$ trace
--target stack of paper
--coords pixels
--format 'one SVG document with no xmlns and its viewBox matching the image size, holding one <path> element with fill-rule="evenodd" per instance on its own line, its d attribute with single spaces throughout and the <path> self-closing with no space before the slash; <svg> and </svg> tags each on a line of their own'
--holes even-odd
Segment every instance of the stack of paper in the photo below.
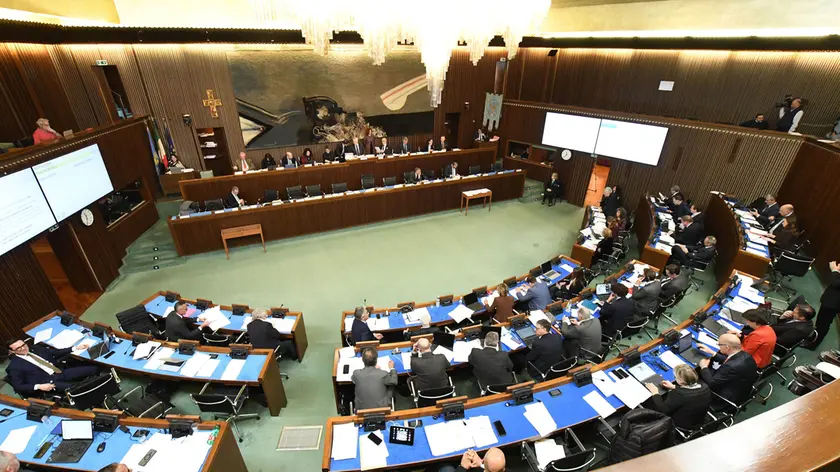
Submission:
<svg viewBox="0 0 840 472">
<path fill-rule="evenodd" d="M 651 397 L 651 392 L 633 377 L 627 377 L 616 382 L 613 391 L 615 396 L 631 409 L 635 408 L 644 401 Z"/>
<path fill-rule="evenodd" d="M 597 247 L 598 242 L 592 239 L 588 239 L 581 245 L 584 247 L 591 250 L 595 250 Z"/>
<path fill-rule="evenodd" d="M 207 361 L 210 360 L 209 354 L 199 352 L 194 353 L 181 368 L 181 374 L 186 377 L 195 377 L 200 370 Z"/>
<path fill-rule="evenodd" d="M 490 420 L 490 416 L 478 416 L 466 419 L 466 426 L 470 434 L 475 447 L 482 448 L 498 442 L 497 438 Z"/>
<path fill-rule="evenodd" d="M 592 372 L 592 377 L 593 383 L 604 396 L 608 397 L 613 395 L 614 387 L 614 381 L 602 370 L 598 370 L 600 371 Z"/>
<path fill-rule="evenodd" d="M 359 436 L 358 440 L 359 444 L 359 453 L 361 470 L 367 470 L 377 468 L 383 468 L 387 466 L 387 458 L 389 454 L 387 447 L 387 441 L 384 439 L 381 431 L 374 431 L 373 434 L 379 437 L 380 441 L 378 445 L 371 440 L 367 434 Z"/>
<path fill-rule="evenodd" d="M 525 406 L 525 411 L 524 415 L 537 431 L 542 438 L 554 432 L 557 428 L 556 423 L 547 409 L 544 403 L 532 403 Z"/>
<path fill-rule="evenodd" d="M 332 448 L 331 457 L 336 460 L 355 459 L 357 456 L 357 442 L 359 434 L 359 428 L 352 422 L 348 423 L 333 425 Z"/>
<path fill-rule="evenodd" d="M 463 420 L 452 420 L 431 425 L 423 426 L 430 449 L 432 455 L 436 457 L 450 454 L 475 447 L 474 441 L 471 434 Z"/>
<path fill-rule="evenodd" d="M 454 361 L 462 363 L 468 362 L 468 358 L 473 349 L 482 349 L 481 342 L 478 338 L 467 342 L 463 341 L 454 342 L 453 350 L 454 348 L 453 357 Z"/>
<path fill-rule="evenodd" d="M 536 326 L 538 321 L 541 320 L 550 321 L 542 310 L 533 310 L 529 312 L 528 318 L 532 325 Z"/>
<path fill-rule="evenodd" d="M 426 317 L 431 318 L 431 315 L 427 307 L 423 307 L 414 310 L 406 314 L 406 324 L 417 324 L 421 323 L 421 317 L 425 318 Z"/>
<path fill-rule="evenodd" d="M 674 368 L 681 364 L 685 364 L 685 362 L 677 356 L 670 350 L 664 350 L 659 354 L 659 359 L 666 363 L 669 367 Z"/>
<path fill-rule="evenodd" d="M 605 419 L 616 411 L 597 391 L 593 391 L 583 397 L 583 398 L 595 411 L 600 417 Z"/>
<path fill-rule="evenodd" d="M 506 326 L 502 328 L 501 342 L 511 350 L 515 350 L 519 348 L 521 344 L 518 340 L 514 338 L 510 331 Z"/>
<path fill-rule="evenodd" d="M 368 318 L 367 322 L 368 326 L 371 331 L 379 331 L 386 330 L 390 329 L 389 317 L 384 317 L 377 319 L 373 317 Z"/>
<path fill-rule="evenodd" d="M 565 458 L 565 449 L 562 445 L 558 445 L 555 440 L 550 438 L 534 442 L 534 449 L 537 459 L 539 470 L 545 470 L 549 463 L 555 460 Z"/>
<path fill-rule="evenodd" d="M 560 269 L 561 269 L 566 272 L 571 272 L 575 269 L 572 266 L 566 263 L 564 263 L 560 265 Z"/>
<path fill-rule="evenodd" d="M 164 363 L 166 358 L 168 358 L 175 352 L 175 348 L 165 347 L 160 347 L 155 351 L 150 360 L 148 360 L 144 366 L 144 369 L 151 370 L 156 370 L 160 368 Z"/>
<path fill-rule="evenodd" d="M 364 368 L 364 364 L 361 357 L 352 357 L 348 358 L 340 359 L 337 367 L 336 378 L 337 382 L 350 382 L 352 379 L 352 373 L 356 370 L 360 370 Z M 347 374 L 343 374 L 345 365 L 349 366 Z"/>
<path fill-rule="evenodd" d="M 441 346 L 437 346 L 433 351 L 434 354 L 441 354 L 445 356 L 450 364 L 453 362 L 454 356 L 454 352 L 451 350 L 445 347 Z"/>
<path fill-rule="evenodd" d="M 400 357 L 401 361 L 405 370 L 410 370 L 411 368 L 411 352 L 401 352 Z"/>
<path fill-rule="evenodd" d="M 33 434 L 38 427 L 34 425 L 23 428 L 16 429 L 9 432 L 7 437 L 0 446 L 0 450 L 13 454 L 21 454 L 27 447 Z"/>
<path fill-rule="evenodd" d="M 38 331 L 35 335 L 34 338 L 34 345 L 45 341 L 52 337 L 52 328 L 49 328 Z"/>
<path fill-rule="evenodd" d="M 449 316 L 457 323 L 461 322 L 472 315 L 474 311 L 463 304 L 458 304 L 454 309 L 449 312 Z"/>
<path fill-rule="evenodd" d="M 230 320 L 221 313 L 221 306 L 215 306 L 206 310 L 199 316 L 199 320 L 209 322 L 209 328 L 214 331 L 216 331 L 221 328 L 230 324 Z"/>
<path fill-rule="evenodd" d="M 697 342 L 701 343 L 714 348 L 715 349 L 719 349 L 719 345 L 717 341 L 707 334 L 702 331 L 698 333 Z"/>
<path fill-rule="evenodd" d="M 296 319 L 292 318 L 284 317 L 286 318 L 270 318 L 269 321 L 274 327 L 276 330 L 282 334 L 291 334 L 295 323 Z"/>
<path fill-rule="evenodd" d="M 745 299 L 740 297 L 737 297 L 728 301 L 724 304 L 724 308 L 727 308 L 738 313 L 742 313 L 750 309 L 756 308 L 757 304 Z"/>
<path fill-rule="evenodd" d="M 57 349 L 66 349 L 75 346 L 85 336 L 81 332 L 71 329 L 64 329 L 47 343 Z"/>
<path fill-rule="evenodd" d="M 666 235 L 663 234 L 659 236 L 659 241 L 668 245 L 673 245 L 675 244 L 675 240 L 673 237 Z"/>
<path fill-rule="evenodd" d="M 738 296 L 743 298 L 753 303 L 757 304 L 761 304 L 765 302 L 765 296 L 761 295 L 759 291 L 754 288 L 750 286 L 740 286 L 738 292 Z"/>
<path fill-rule="evenodd" d="M 225 369 L 222 375 L 222 380 L 227 380 L 232 381 L 237 379 L 247 359 L 231 359 Z"/>
</svg>

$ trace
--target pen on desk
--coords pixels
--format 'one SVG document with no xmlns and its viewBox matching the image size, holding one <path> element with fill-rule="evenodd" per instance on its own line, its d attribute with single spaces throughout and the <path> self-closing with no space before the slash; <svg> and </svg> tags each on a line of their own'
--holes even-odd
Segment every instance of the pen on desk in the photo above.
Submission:
<svg viewBox="0 0 840 472">
<path fill-rule="evenodd" d="M 44 438 L 38 445 L 37 449 L 35 450 L 40 449 L 41 445 L 42 447 L 45 442 L 46 444 L 47 439 L 51 436 L 52 436 L 52 432 L 49 432 Z"/>
</svg>

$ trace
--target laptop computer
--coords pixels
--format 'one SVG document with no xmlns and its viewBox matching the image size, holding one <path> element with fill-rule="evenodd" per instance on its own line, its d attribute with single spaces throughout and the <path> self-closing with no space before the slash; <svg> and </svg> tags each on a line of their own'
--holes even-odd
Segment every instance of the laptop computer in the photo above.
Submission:
<svg viewBox="0 0 840 472">
<path fill-rule="evenodd" d="M 710 317 L 702 321 L 702 326 L 712 333 L 718 337 L 728 332 L 730 329 L 724 326 L 716 320 Z"/>
<path fill-rule="evenodd" d="M 560 276 L 560 274 L 554 270 L 550 259 L 541 265 L 541 269 L 543 273 L 543 276 L 550 280 Z"/>
<path fill-rule="evenodd" d="M 746 324 L 746 320 L 743 317 L 741 312 L 735 311 L 728 308 L 724 308 L 720 311 L 720 315 L 743 325 Z"/>
<path fill-rule="evenodd" d="M 87 349 L 87 352 L 91 360 L 94 360 L 101 356 L 110 352 L 110 343 L 108 338 L 104 338 L 102 341 Z"/>
<path fill-rule="evenodd" d="M 62 431 L 62 441 L 55 449 L 47 460 L 47 463 L 78 463 L 93 442 L 92 421 L 63 420 L 61 423 Z"/>
<path fill-rule="evenodd" d="M 170 167 L 169 169 L 169 173 L 172 174 L 179 174 L 183 172 L 183 169 L 178 167 Z"/>
<path fill-rule="evenodd" d="M 597 298 L 601 300 L 607 300 L 611 294 L 611 285 L 605 283 L 603 284 L 597 284 L 595 293 Z"/>
<path fill-rule="evenodd" d="M 484 305 L 478 300 L 478 296 L 474 293 L 471 292 L 463 297 L 463 301 L 464 305 L 474 311 L 478 311 L 484 309 Z"/>
<path fill-rule="evenodd" d="M 452 350 L 454 346 L 455 339 L 455 335 L 439 332 L 435 332 L 437 333 L 433 333 L 433 344 L 444 347 L 450 350 Z"/>
<path fill-rule="evenodd" d="M 644 362 L 640 362 L 634 366 L 627 368 L 627 371 L 642 384 L 651 383 L 656 386 L 660 394 L 664 393 L 665 389 L 661 386 L 661 382 L 665 379 L 660 375 L 658 374 Z"/>
<path fill-rule="evenodd" d="M 517 334 L 522 341 L 530 348 L 536 338 L 535 328 L 529 324 L 524 325 L 513 329 Z"/>
<path fill-rule="evenodd" d="M 691 334 L 689 333 L 680 338 L 677 344 L 677 353 L 686 361 L 695 366 L 699 363 L 700 359 L 701 360 L 710 358 L 706 355 L 693 346 L 693 340 Z"/>
</svg>

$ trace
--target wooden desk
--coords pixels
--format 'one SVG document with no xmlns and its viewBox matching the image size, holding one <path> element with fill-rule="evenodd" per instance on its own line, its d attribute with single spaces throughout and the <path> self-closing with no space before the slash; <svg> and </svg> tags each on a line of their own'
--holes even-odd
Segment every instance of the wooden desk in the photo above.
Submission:
<svg viewBox="0 0 840 472">
<path fill-rule="evenodd" d="M 542 182 L 550 181 L 551 175 L 554 171 L 552 165 L 532 161 L 518 158 L 513 158 L 505 156 L 503 160 L 503 166 L 505 170 L 512 169 L 521 169 L 526 171 L 528 178 Z"/>
<path fill-rule="evenodd" d="M 654 235 L 657 228 L 655 224 L 655 211 L 653 206 L 649 200 L 643 195 L 640 200 L 635 212 L 635 217 L 634 224 L 637 241 L 640 252 L 640 260 L 645 263 L 657 268 L 662 273 L 671 254 L 667 252 L 654 248 L 650 242 Z"/>
<path fill-rule="evenodd" d="M 265 240 L 274 240 L 327 231 L 452 209 L 463 191 L 484 188 L 490 189 L 498 201 L 521 197 L 524 189 L 525 172 L 519 171 L 510 171 L 501 173 L 407 186 L 329 197 L 309 199 L 302 201 L 220 213 L 202 213 L 192 215 L 188 218 L 173 217 L 167 221 L 179 256 L 188 255 L 224 249 L 219 236 L 222 229 L 258 223 L 262 225 Z"/>
<path fill-rule="evenodd" d="M 491 211 L 492 207 L 492 191 L 488 189 L 477 189 L 479 190 L 467 191 L 462 192 L 461 201 L 461 210 L 466 209 L 465 217 L 468 213 L 469 204 L 471 200 L 480 198 L 483 199 L 483 207 L 487 206 L 487 202 L 489 198 L 489 205 L 488 211 Z"/>
<path fill-rule="evenodd" d="M 726 202 L 720 196 L 713 194 L 710 199 L 704 220 L 704 226 L 707 233 L 714 236 L 717 240 L 716 248 L 718 252 L 714 265 L 716 277 L 719 283 L 723 282 L 734 269 L 760 278 L 766 275 L 771 259 L 744 250 L 744 232 L 735 215 Z"/>
<path fill-rule="evenodd" d="M 592 263 L 592 259 L 594 255 L 594 251 L 576 242 L 573 246 L 571 254 L 572 258 L 578 261 L 585 267 L 590 268 Z M 585 228 L 589 227 L 589 223 L 591 210 L 591 206 L 586 206 L 581 226 L 581 231 Z M 580 239 L 576 239 L 577 242 Z"/>
<path fill-rule="evenodd" d="M 166 173 L 159 176 L 159 178 L 164 195 L 180 195 L 181 193 L 179 182 L 186 180 L 198 179 L 198 172 L 194 170 L 191 171 L 172 174 L 173 173 Z"/>
<path fill-rule="evenodd" d="M 370 156 L 363 159 L 353 159 L 344 163 L 322 164 L 302 167 L 294 169 L 282 169 L 250 172 L 242 174 L 183 181 L 179 182 L 183 199 L 201 202 L 221 198 L 229 193 L 232 186 L 239 186 L 240 196 L 250 204 L 255 203 L 264 197 L 264 190 L 269 189 L 278 190 L 282 196 L 286 197 L 286 188 L 295 186 L 320 185 L 324 193 L 331 193 L 331 184 L 345 182 L 349 190 L 360 190 L 362 175 L 372 175 L 377 186 L 382 185 L 384 177 L 396 177 L 398 182 L 403 182 L 404 173 L 411 172 L 418 166 L 426 173 L 432 170 L 437 177 L 443 174 L 441 169 L 456 161 L 460 164 L 458 170 L 466 173 L 471 165 L 480 165 L 482 172 L 489 172 L 495 158 L 495 148 L 477 148 L 456 151 L 438 152 L 430 154 L 412 154 L 404 156 L 392 156 L 381 158 Z"/>
<path fill-rule="evenodd" d="M 260 235 L 265 254 L 266 250 L 265 241 L 262 230 L 262 226 L 259 224 L 251 224 L 251 225 L 222 229 L 221 232 L 221 236 L 224 247 L 226 258 L 229 259 L 229 251 L 227 242 L 229 239 L 233 239 L 255 235 Z"/>
</svg>

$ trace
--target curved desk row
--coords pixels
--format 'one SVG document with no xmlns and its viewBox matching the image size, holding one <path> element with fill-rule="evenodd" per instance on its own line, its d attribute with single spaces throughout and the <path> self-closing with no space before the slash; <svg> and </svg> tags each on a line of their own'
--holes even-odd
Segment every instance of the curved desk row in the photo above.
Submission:
<svg viewBox="0 0 840 472">
<path fill-rule="evenodd" d="M 299 362 L 301 362 L 308 346 L 308 341 L 304 321 L 303 313 L 290 311 L 280 308 L 281 311 L 286 310 L 282 319 L 274 318 L 269 320 L 285 339 L 293 340 L 296 348 Z M 217 331 L 221 333 L 239 335 L 246 332 L 247 326 L 251 319 L 250 314 L 253 309 L 247 308 L 244 315 L 233 315 L 233 306 L 225 305 L 220 305 L 222 313 L 231 323 Z M 163 318 L 173 308 L 176 301 L 166 301 L 166 291 L 159 291 L 141 302 L 148 313 L 158 318 Z M 196 307 L 198 300 L 182 298 L 179 294 L 175 293 L 177 301 L 187 302 L 189 319 L 197 319 L 203 312 Z M 237 341 L 236 336 L 233 341 Z"/>
<path fill-rule="evenodd" d="M 77 345 L 85 341 L 100 342 L 91 332 L 94 326 L 103 326 L 114 335 L 119 343 L 110 345 L 112 354 L 107 357 L 103 355 L 91 361 L 88 351 L 74 351 L 75 358 L 136 375 L 156 378 L 176 382 L 189 381 L 214 383 L 262 388 L 270 414 L 274 417 L 278 415 L 287 402 L 277 363 L 271 350 L 253 349 L 245 360 L 231 359 L 231 349 L 227 348 L 199 346 L 194 355 L 186 355 L 178 352 L 178 343 L 160 342 L 161 348 L 170 348 L 174 350 L 168 357 L 178 360 L 188 361 L 194 356 L 202 356 L 199 373 L 181 372 L 197 366 L 198 360 L 190 367 L 185 363 L 176 371 L 161 370 L 163 362 L 155 362 L 155 355 L 150 359 L 133 359 L 136 347 L 132 345 L 132 336 L 99 323 L 93 324 L 74 317 L 70 325 L 63 325 L 60 312 L 53 312 L 25 327 L 24 332 L 35 339 L 44 338 L 48 345 L 58 348 L 63 348 Z M 204 356 L 217 356 L 216 359 L 204 359 Z M 70 345 L 64 344 L 66 339 L 70 340 Z"/>
<path fill-rule="evenodd" d="M 602 226 L 606 227 L 606 220 L 603 213 L 599 207 L 586 206 L 580 232 L 573 247 L 571 257 L 581 262 L 584 267 L 590 268 L 592 264 L 592 260 L 601 234 L 599 230 Z M 598 237 L 595 237 L 596 232 Z"/>
<path fill-rule="evenodd" d="M 593 384 L 578 386 L 574 384 L 571 375 L 537 384 L 533 388 L 534 402 L 523 405 L 514 405 L 512 394 L 498 394 L 464 401 L 465 419 L 487 416 L 491 422 L 500 420 L 508 433 L 503 437 L 494 436 L 495 441 L 471 447 L 477 450 L 513 445 L 597 419 L 601 415 L 609 416 L 614 409 L 624 408 L 625 404 L 615 395 L 604 396 L 600 387 Z M 387 425 L 402 425 L 404 420 L 420 419 L 424 425 L 415 429 L 414 446 L 400 445 L 385 441 L 388 452 L 385 464 L 379 464 L 373 468 L 390 470 L 403 467 L 417 467 L 440 461 L 455 461 L 467 448 L 448 451 L 437 455 L 433 455 L 426 432 L 430 426 L 437 428 L 443 422 L 442 407 L 438 406 L 393 412 L 386 416 Z M 357 427 L 348 430 L 340 425 L 363 423 L 363 417 L 359 416 L 328 418 L 322 469 L 326 471 L 357 470 L 361 468 L 361 455 L 358 444 L 367 440 L 368 433 Z M 673 369 L 654 357 L 671 350 L 662 344 L 662 337 L 639 347 L 642 362 L 650 369 L 667 380 L 673 380 Z M 544 430 L 542 435 L 524 415 L 531 405 L 546 409 L 555 425 L 549 432 Z M 720 301 L 737 294 L 738 286 L 727 283 L 716 294 L 698 313 L 717 313 L 721 306 Z M 608 380 L 618 380 L 611 372 L 623 363 L 622 356 L 593 367 L 591 371 L 606 371 Z M 685 330 L 692 325 L 692 320 L 687 320 L 674 328 L 678 330 Z M 353 450 L 346 446 L 353 441 L 357 442 L 355 456 L 346 453 Z M 333 459 L 334 445 L 336 454 L 342 450 L 343 458 Z M 334 437 L 336 425 L 341 429 L 340 437 Z M 552 390 L 559 390 L 559 395 L 550 395 Z M 696 344 L 697 332 L 691 329 L 694 334 Z M 687 362 L 677 355 L 678 361 Z M 749 280 L 753 278 L 739 274 Z M 600 414 L 593 405 L 601 409 Z M 434 441 L 440 449 L 439 441 Z"/>
<path fill-rule="evenodd" d="M 656 223 L 657 206 L 646 197 L 642 196 L 635 211 L 634 227 L 640 252 L 640 260 L 658 269 L 660 272 L 663 271 L 668 259 L 671 255 L 670 251 L 656 247 L 658 242 L 659 228 Z"/>
<path fill-rule="evenodd" d="M 376 308 L 368 306 L 368 310 L 371 314 L 368 324 L 372 331 L 379 332 L 390 338 L 401 334 L 404 330 L 421 327 L 420 321 L 413 321 L 397 308 Z M 460 311 L 464 311 L 462 297 L 453 297 L 452 304 L 445 306 L 439 305 L 439 300 L 415 305 L 415 309 L 426 309 L 431 317 L 431 326 L 442 326 L 454 323 L 462 317 Z M 581 263 L 564 255 L 554 257 L 551 261 L 552 269 L 558 274 L 549 280 L 549 285 L 556 283 L 568 276 Z M 355 310 L 342 311 L 340 329 L 343 346 L 347 346 L 346 337 L 350 334 Z M 508 286 L 512 291 L 521 286 L 527 276 L 523 275 L 519 277 L 512 277 L 505 282 L 513 282 Z M 485 310 L 481 309 L 469 316 L 486 316 Z M 495 286 L 487 287 L 491 295 L 495 293 Z M 487 305 L 488 297 L 483 297 L 479 300 Z"/>
<path fill-rule="evenodd" d="M 458 208 L 461 200 L 462 192 L 486 188 L 492 191 L 494 202 L 522 197 L 524 189 L 525 172 L 519 171 L 505 171 L 452 179 L 431 181 L 415 185 L 401 185 L 313 197 L 291 202 L 279 202 L 263 206 L 255 205 L 241 209 L 229 209 L 169 218 L 168 223 L 178 254 L 182 256 L 224 249 L 221 232 L 226 229 L 258 224 L 265 240 L 274 240 L 327 231 Z M 235 240 L 233 245 L 248 244 L 254 241 L 255 236 Z"/>
<path fill-rule="evenodd" d="M 733 269 L 759 277 L 765 276 L 771 260 L 770 253 L 766 244 L 751 244 L 745 232 L 751 227 L 748 221 L 753 219 L 749 212 L 734 209 L 738 206 L 738 199 L 727 195 L 712 193 L 704 221 L 707 233 L 716 237 L 718 254 L 716 261 L 716 274 L 718 281 L 722 281 Z M 736 211 L 740 212 L 743 217 L 738 215 Z"/>
<path fill-rule="evenodd" d="M 31 399 L 27 401 L 0 395 L 0 405 L 12 411 L 0 426 L 0 443 L 4 443 L 12 431 L 35 427 L 31 436 L 22 452 L 16 452 L 16 456 L 22 463 L 48 469 L 63 471 L 96 471 L 112 463 L 124 463 L 137 471 L 137 460 L 143 457 L 149 449 L 163 446 L 147 465 L 146 470 L 170 470 L 174 466 L 181 472 L 245 472 L 247 469 L 230 427 L 227 423 L 222 421 L 201 422 L 199 416 L 182 416 L 172 415 L 163 420 L 123 417 L 122 412 L 105 410 L 82 411 L 65 408 L 56 408 L 52 402 Z M 61 434 L 52 434 L 61 420 L 94 420 L 94 412 L 120 417 L 119 424 L 128 428 L 128 433 L 117 428 L 113 433 L 103 432 L 94 432 L 92 444 L 77 463 L 47 463 L 53 450 L 61 442 Z M 168 436 L 169 420 L 187 420 L 193 422 L 193 434 L 184 438 L 172 439 Z M 26 419 L 26 411 L 30 401 L 53 407 L 45 423 Z M 35 459 L 35 454 L 45 440 L 54 443 L 42 457 Z M 149 430 L 149 439 L 143 443 L 131 436 L 139 430 Z M 104 452 L 96 452 L 97 446 L 103 442 L 107 443 Z M 208 444 L 216 426 L 219 430 L 212 443 Z M 177 464 L 172 462 L 173 456 L 177 456 Z"/>
<path fill-rule="evenodd" d="M 478 149 L 428 153 L 416 153 L 408 155 L 393 155 L 381 157 L 371 155 L 354 158 L 343 163 L 308 165 L 293 169 L 258 170 L 229 176 L 221 176 L 196 180 L 186 180 L 179 182 L 181 193 L 184 199 L 200 202 L 221 198 L 230 193 L 231 186 L 239 186 L 240 194 L 247 202 L 255 202 L 263 197 L 264 189 L 280 190 L 283 195 L 288 187 L 312 185 L 320 185 L 325 192 L 329 191 L 331 184 L 345 182 L 350 190 L 361 190 L 361 176 L 372 174 L 377 185 L 381 185 L 383 178 L 392 176 L 402 183 L 404 173 L 413 172 L 416 167 L 420 167 L 424 173 L 432 169 L 439 176 L 440 169 L 456 161 L 460 164 L 458 170 L 460 175 L 467 175 L 470 166 L 479 165 L 483 173 L 489 171 L 495 159 L 495 149 Z"/>
</svg>

